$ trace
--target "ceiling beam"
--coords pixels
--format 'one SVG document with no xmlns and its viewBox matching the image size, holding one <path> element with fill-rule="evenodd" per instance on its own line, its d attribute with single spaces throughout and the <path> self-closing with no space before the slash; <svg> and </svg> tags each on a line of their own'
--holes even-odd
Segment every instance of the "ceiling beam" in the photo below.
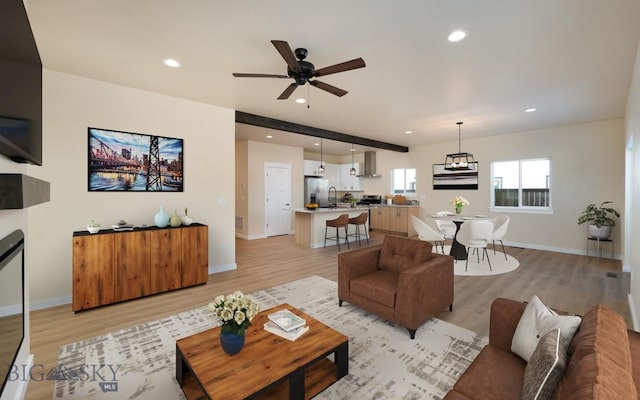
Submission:
<svg viewBox="0 0 640 400">
<path fill-rule="evenodd" d="M 235 121 L 239 123 L 296 133 L 320 138 L 349 143 L 370 147 L 405 153 L 409 151 L 408 147 L 394 144 L 360 137 L 347 134 L 304 125 L 243 112 L 236 110 L 235 115 Z"/>
</svg>

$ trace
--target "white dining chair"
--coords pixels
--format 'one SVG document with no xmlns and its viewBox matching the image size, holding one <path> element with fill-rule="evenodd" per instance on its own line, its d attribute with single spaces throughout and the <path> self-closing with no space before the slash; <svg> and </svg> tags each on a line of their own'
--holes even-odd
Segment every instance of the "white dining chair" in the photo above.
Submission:
<svg viewBox="0 0 640 400">
<path fill-rule="evenodd" d="M 439 219 L 435 219 L 436 226 L 440 232 L 444 234 L 446 240 L 447 239 L 453 239 L 455 236 L 457 229 L 456 224 L 453 222 L 449 220 Z"/>
<path fill-rule="evenodd" d="M 479 255 L 481 248 L 483 251 L 483 260 L 486 255 L 489 266 L 489 269 L 492 271 L 491 263 L 488 255 L 487 246 L 490 242 L 493 231 L 493 223 L 488 220 L 469 220 L 462 224 L 461 228 L 457 234 L 456 239 L 459 243 L 465 246 L 466 257 L 465 271 L 467 270 L 468 266 L 469 249 L 472 248 L 477 251 L 478 263 L 480 262 Z"/>
<path fill-rule="evenodd" d="M 416 216 L 412 216 L 412 222 L 414 229 L 418 235 L 418 238 L 423 241 L 433 242 L 437 252 L 438 245 L 440 245 L 441 250 L 444 255 L 444 245 L 445 235 L 441 232 L 437 231 L 430 226 L 425 222 L 421 220 Z"/>
<path fill-rule="evenodd" d="M 505 256 L 505 260 L 507 260 L 507 257 L 503 242 L 502 240 L 507 231 L 510 219 L 510 217 L 505 215 L 498 215 L 493 221 L 494 225 L 494 229 L 491 238 L 493 245 L 494 254 L 496 254 L 495 247 L 495 242 L 498 241 L 501 243 L 502 249 Z"/>
</svg>

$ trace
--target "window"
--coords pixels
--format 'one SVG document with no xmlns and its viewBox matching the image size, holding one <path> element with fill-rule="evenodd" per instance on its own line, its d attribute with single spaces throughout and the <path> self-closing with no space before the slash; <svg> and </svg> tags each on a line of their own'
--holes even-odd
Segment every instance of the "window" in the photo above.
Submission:
<svg viewBox="0 0 640 400">
<path fill-rule="evenodd" d="M 507 207 L 517 209 L 546 211 L 551 209 L 550 178 L 550 158 L 536 159 L 493 162 L 491 170 L 492 175 L 491 180 L 493 185 L 492 192 L 492 207 Z"/>
<path fill-rule="evenodd" d="M 406 169 L 393 169 L 391 176 L 391 192 L 392 194 L 407 195 L 407 194 L 414 195 L 416 192 L 416 169 L 412 168 Z"/>
</svg>

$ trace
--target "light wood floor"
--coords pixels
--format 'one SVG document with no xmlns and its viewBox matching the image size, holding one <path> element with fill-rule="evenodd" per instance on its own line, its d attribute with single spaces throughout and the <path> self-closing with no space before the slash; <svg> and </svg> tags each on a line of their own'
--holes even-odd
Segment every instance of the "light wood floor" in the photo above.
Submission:
<svg viewBox="0 0 640 400">
<path fill-rule="evenodd" d="M 295 246 L 293 235 L 251 241 L 236 239 L 237 270 L 210 275 L 208 284 L 74 314 L 69 305 L 31 312 L 31 349 L 37 365 L 43 365 L 44 373 L 57 365 L 58 349 L 62 345 L 173 314 L 207 304 L 217 295 L 239 290 L 248 293 L 312 275 L 317 275 L 337 281 L 337 248 L 333 246 L 325 249 L 304 249 Z M 444 311 L 439 318 L 488 336 L 490 304 L 495 297 L 505 297 L 526 301 L 535 293 L 550 307 L 582 314 L 594 304 L 601 303 L 622 314 L 628 326 L 632 326 L 627 300 L 629 289 L 629 274 L 621 272 L 620 261 L 534 250 L 507 247 L 507 253 L 520 260 L 520 267 L 511 273 L 495 276 L 455 278 L 455 298 L 453 312 Z M 51 400 L 53 396 L 53 381 L 30 381 L 26 398 Z M 383 235 L 374 233 L 372 243 L 381 243 Z"/>
</svg>

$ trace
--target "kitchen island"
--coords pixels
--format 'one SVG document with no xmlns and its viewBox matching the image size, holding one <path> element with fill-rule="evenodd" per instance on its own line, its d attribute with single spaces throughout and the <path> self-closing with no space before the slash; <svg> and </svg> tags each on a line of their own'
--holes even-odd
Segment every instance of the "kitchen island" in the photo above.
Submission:
<svg viewBox="0 0 640 400">
<path fill-rule="evenodd" d="M 313 210 L 301 209 L 295 209 L 295 244 L 302 247 L 319 248 L 324 247 L 325 227 L 325 221 L 336 218 L 342 214 L 348 214 L 350 218 L 355 217 L 364 212 L 368 212 L 371 207 L 363 206 L 364 207 L 344 208 L 318 208 Z M 348 234 L 355 233 L 355 226 L 349 225 L 348 230 Z M 335 236 L 335 228 L 330 228 L 329 236 Z M 327 246 L 338 244 L 331 240 L 327 242 Z M 356 241 L 356 237 L 352 236 L 348 238 L 350 242 Z M 361 226 L 360 231 L 364 237 L 364 233 Z M 367 221 L 367 228 L 369 225 L 369 221 Z M 341 232 L 342 237 L 345 232 Z"/>
<path fill-rule="evenodd" d="M 411 219 L 412 216 L 419 217 L 420 206 L 416 205 L 381 205 L 375 211 L 371 210 L 371 228 L 376 231 L 412 237 L 417 235 Z"/>
</svg>

